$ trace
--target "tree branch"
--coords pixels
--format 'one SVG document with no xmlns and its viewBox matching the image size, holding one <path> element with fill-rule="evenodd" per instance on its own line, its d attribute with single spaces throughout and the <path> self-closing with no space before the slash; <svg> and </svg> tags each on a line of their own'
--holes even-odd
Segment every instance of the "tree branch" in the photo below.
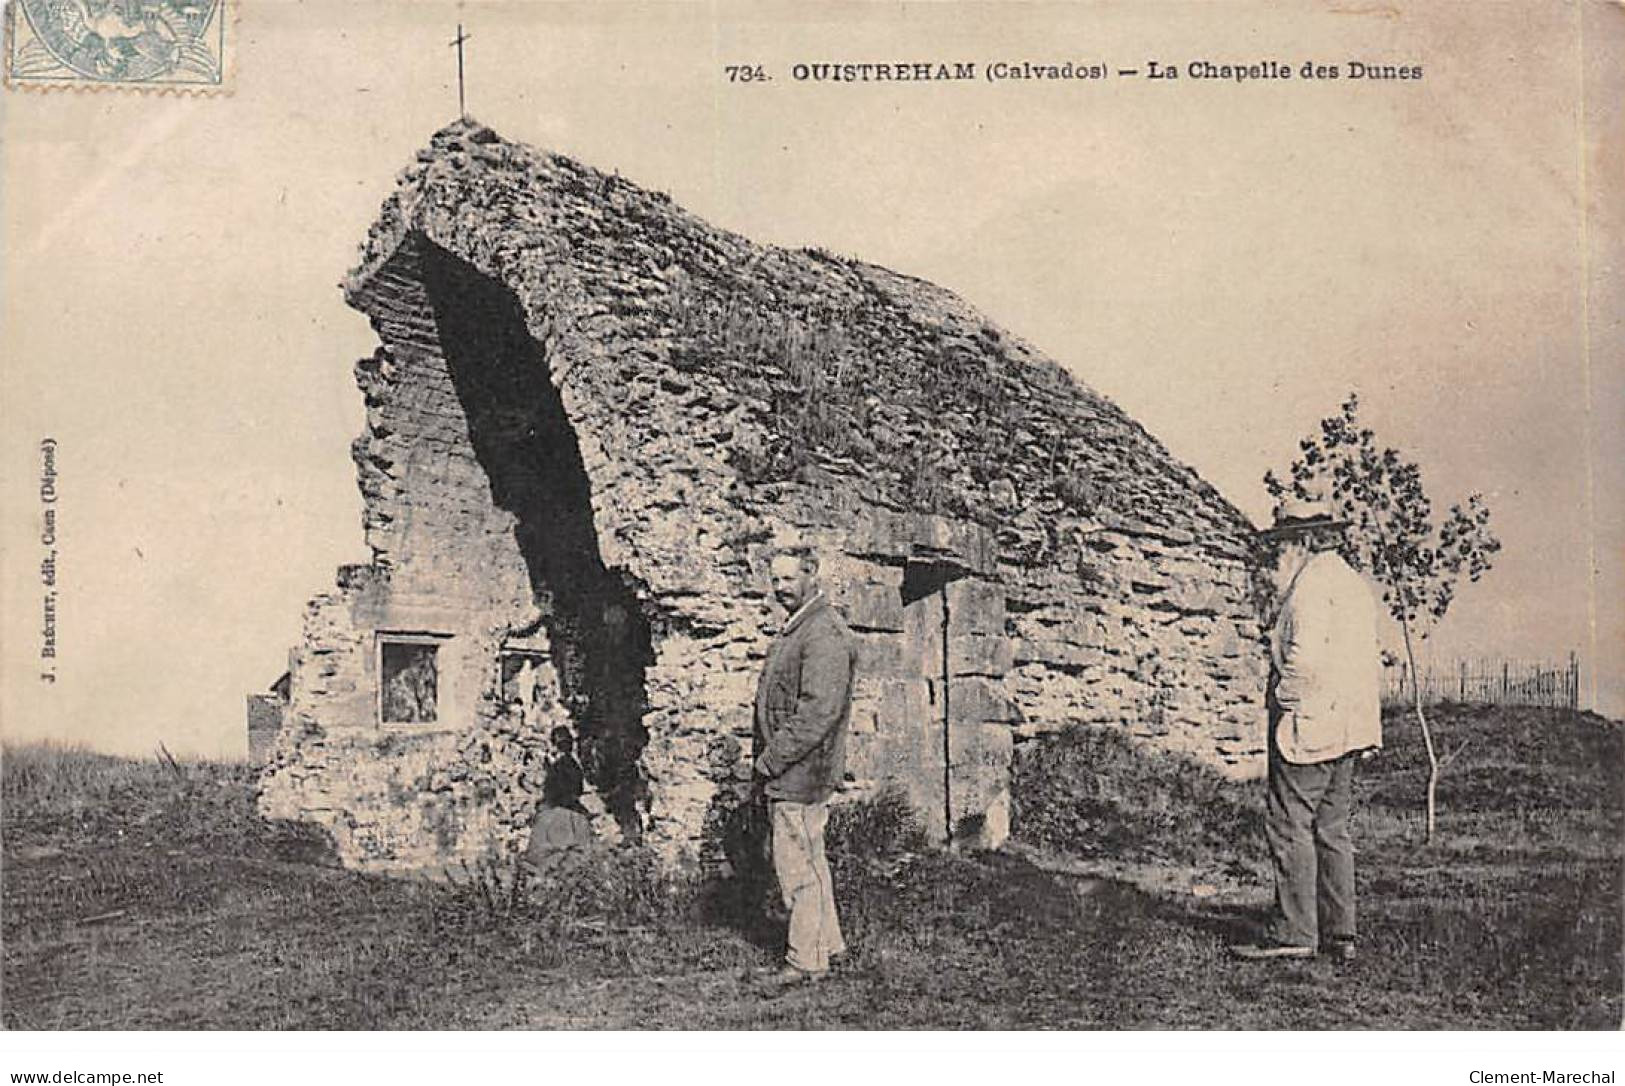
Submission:
<svg viewBox="0 0 1625 1086">
<path fill-rule="evenodd" d="M 1441 769 L 1447 766 L 1453 761 L 1471 744 L 1472 740 L 1470 738 L 1465 740 L 1451 752 L 1442 758 L 1439 763 Z"/>
</svg>

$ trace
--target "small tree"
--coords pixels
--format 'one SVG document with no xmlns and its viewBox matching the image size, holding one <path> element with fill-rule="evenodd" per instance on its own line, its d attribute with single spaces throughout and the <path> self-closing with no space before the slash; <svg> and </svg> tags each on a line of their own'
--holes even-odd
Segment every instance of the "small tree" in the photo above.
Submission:
<svg viewBox="0 0 1625 1086">
<path fill-rule="evenodd" d="M 1263 483 L 1273 498 L 1329 499 L 1340 518 L 1352 522 L 1341 551 L 1346 560 L 1380 584 L 1384 603 L 1401 628 L 1411 678 L 1413 710 L 1424 739 L 1430 767 L 1426 797 L 1426 834 L 1431 842 L 1436 827 L 1436 791 L 1441 768 L 1459 754 L 1461 748 L 1440 760 L 1421 699 L 1414 644 L 1447 613 L 1463 573 L 1474 583 L 1488 570 L 1500 544 L 1489 529 L 1490 513 L 1480 494 L 1473 493 L 1464 504 L 1453 505 L 1442 523 L 1435 523 L 1418 467 L 1391 448 L 1378 449 L 1373 431 L 1359 426 L 1357 394 L 1351 393 L 1338 414 L 1320 421 L 1320 433 L 1300 441 L 1301 458 L 1291 463 L 1287 482 L 1267 471 Z"/>
</svg>

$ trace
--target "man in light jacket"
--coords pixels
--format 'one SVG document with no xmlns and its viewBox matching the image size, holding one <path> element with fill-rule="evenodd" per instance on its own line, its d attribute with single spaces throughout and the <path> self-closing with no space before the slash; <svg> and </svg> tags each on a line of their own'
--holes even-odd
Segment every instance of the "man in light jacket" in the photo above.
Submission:
<svg viewBox="0 0 1625 1086">
<path fill-rule="evenodd" d="M 830 957 L 845 952 L 824 845 L 828 799 L 843 779 L 854 666 L 852 635 L 819 586 L 817 558 L 809 553 L 782 552 L 773 557 L 770 567 L 774 596 L 790 615 L 769 653 L 755 699 L 755 774 L 769 802 L 774 867 L 789 916 L 786 961 L 768 980 L 777 987 L 822 978 L 829 969 Z"/>
<path fill-rule="evenodd" d="M 1250 959 L 1292 959 L 1323 953 L 1345 962 L 1355 956 L 1354 850 L 1348 826 L 1354 766 L 1362 753 L 1381 747 L 1380 672 L 1376 605 L 1369 585 L 1337 552 L 1346 522 L 1335 520 L 1327 503 L 1289 500 L 1278 509 L 1274 526 L 1261 534 L 1280 545 L 1275 574 L 1279 612 L 1271 632 L 1271 675 L 1266 697 L 1270 719 L 1268 779 L 1265 831 L 1275 870 L 1276 914 L 1261 943 L 1234 947 L 1236 955 Z"/>
</svg>

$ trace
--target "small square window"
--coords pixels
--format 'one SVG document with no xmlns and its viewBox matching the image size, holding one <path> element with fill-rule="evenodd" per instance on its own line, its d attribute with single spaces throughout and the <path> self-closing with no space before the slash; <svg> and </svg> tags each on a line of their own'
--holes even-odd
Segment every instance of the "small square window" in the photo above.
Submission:
<svg viewBox="0 0 1625 1086">
<path fill-rule="evenodd" d="M 381 640 L 380 644 L 380 715 L 382 723 L 431 723 L 438 719 L 438 686 L 437 643 L 430 641 Z"/>
</svg>

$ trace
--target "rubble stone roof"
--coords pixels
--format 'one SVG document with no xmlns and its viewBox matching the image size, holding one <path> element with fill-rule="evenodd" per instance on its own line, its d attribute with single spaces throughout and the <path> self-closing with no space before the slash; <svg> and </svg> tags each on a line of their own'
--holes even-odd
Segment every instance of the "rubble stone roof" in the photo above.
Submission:
<svg viewBox="0 0 1625 1086">
<path fill-rule="evenodd" d="M 704 222 L 660 194 L 553 153 L 509 141 L 466 118 L 439 131 L 402 174 L 343 286 L 352 305 L 374 313 L 387 302 L 391 262 L 416 238 L 443 248 L 513 289 L 538 342 L 570 342 L 557 357 L 590 373 L 552 373 L 554 385 L 581 381 L 634 414 L 673 408 L 679 420 L 703 412 L 720 421 L 708 431 L 748 489 L 795 481 L 852 488 L 875 505 L 973 520 L 996 531 L 1001 553 L 1019 560 L 1052 546 L 1058 529 L 1102 527 L 1189 545 L 1232 559 L 1245 555 L 1252 527 L 1243 515 L 1115 404 L 1025 342 L 996 326 L 955 295 L 928 282 L 819 250 L 763 246 Z"/>
</svg>

